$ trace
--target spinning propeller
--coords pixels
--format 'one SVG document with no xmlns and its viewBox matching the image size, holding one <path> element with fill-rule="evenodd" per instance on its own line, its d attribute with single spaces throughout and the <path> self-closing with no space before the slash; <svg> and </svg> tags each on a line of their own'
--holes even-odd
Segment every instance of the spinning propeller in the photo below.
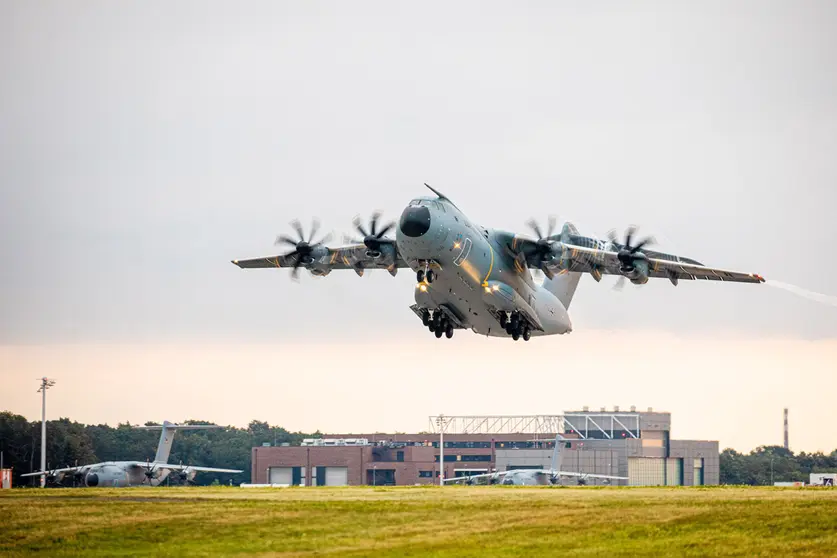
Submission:
<svg viewBox="0 0 837 558">
<path fill-rule="evenodd" d="M 537 259 L 537 265 L 539 270 L 551 280 L 555 274 L 545 265 L 554 259 L 553 243 L 560 240 L 560 235 L 553 235 L 557 223 L 555 216 L 549 216 L 548 221 L 547 234 L 544 236 L 540 227 L 534 219 L 530 219 L 526 224 L 532 229 L 537 238 L 534 255 Z M 526 266 L 525 256 L 521 259 L 520 253 L 515 259 L 525 268 Z"/>
<path fill-rule="evenodd" d="M 332 235 L 328 234 L 317 242 L 313 242 L 314 236 L 320 228 L 320 222 L 315 218 L 312 222 L 311 232 L 306 240 L 302 226 L 299 220 L 295 220 L 290 223 L 299 236 L 299 240 L 295 240 L 287 235 L 279 235 L 274 244 L 287 244 L 295 248 L 282 256 L 286 258 L 293 258 L 294 262 L 292 268 L 291 275 L 294 280 L 297 280 L 299 267 L 313 263 L 314 259 L 312 255 L 315 249 L 331 240 Z"/>
<path fill-rule="evenodd" d="M 377 229 L 378 221 L 381 215 L 381 212 L 374 212 L 371 218 L 368 231 L 363 225 L 359 215 L 354 218 L 353 223 L 358 232 L 363 236 L 362 240 L 356 240 L 348 239 L 347 242 L 358 244 L 364 244 L 371 253 L 376 257 L 380 255 L 382 245 L 390 245 L 395 243 L 394 240 L 383 236 L 396 225 L 394 222 L 387 223 L 379 232 Z"/>
<path fill-rule="evenodd" d="M 144 472 L 145 478 L 143 482 L 147 481 L 150 486 L 154 477 L 154 472 L 157 467 L 156 463 L 152 464 L 147 458 L 146 466 L 144 467 L 145 471 Z"/>
<path fill-rule="evenodd" d="M 635 246 L 631 246 L 631 242 L 636 230 L 636 226 L 630 226 L 626 231 L 626 235 L 624 245 L 617 251 L 617 257 L 621 265 L 621 271 L 624 273 L 630 273 L 635 269 L 638 262 L 648 261 L 647 255 L 640 251 L 643 247 L 654 242 L 653 237 L 647 237 L 639 242 Z M 624 287 L 625 276 L 621 275 L 614 286 L 614 289 L 620 290 Z M 608 238 L 612 245 L 618 245 L 617 239 L 614 230 L 608 232 Z"/>
</svg>

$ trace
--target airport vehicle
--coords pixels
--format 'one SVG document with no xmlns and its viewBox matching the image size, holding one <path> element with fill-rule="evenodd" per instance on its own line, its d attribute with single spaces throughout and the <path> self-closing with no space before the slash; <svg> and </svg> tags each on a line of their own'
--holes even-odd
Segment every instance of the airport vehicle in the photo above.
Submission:
<svg viewBox="0 0 837 558">
<path fill-rule="evenodd" d="M 634 242 L 635 228 L 629 228 L 621 244 L 612 232 L 607 240 L 581 235 L 572 223 L 565 223 L 559 234 L 554 234 L 555 220 L 551 218 L 545 235 L 536 221 L 528 222 L 537 238 L 485 228 L 474 223 L 447 197 L 425 184 L 436 196 L 414 198 L 402 212 L 398 225 L 390 223 L 378 229 L 379 212 L 373 215 L 368 230 L 357 217 L 353 223 L 363 238 L 336 248 L 326 246 L 330 236 L 314 242 L 320 224 L 315 220 L 307 238 L 299 221 L 291 222 L 299 238 L 280 235 L 275 243 L 292 246 L 293 250 L 281 255 L 232 261 L 240 268 L 291 268 L 294 279 L 302 267 L 315 276 L 325 276 L 336 269 L 352 269 L 361 277 L 367 269 L 386 269 L 394 277 L 399 269 L 408 267 L 416 274 L 415 303 L 410 308 L 436 337 L 452 337 L 455 329 L 469 329 L 478 334 L 528 340 L 533 336 L 564 334 L 573 331 L 568 309 L 582 274 L 590 274 L 598 283 L 604 275 L 618 275 L 620 284 L 626 279 L 635 284 L 642 284 L 653 278 L 667 278 L 675 287 L 680 280 L 709 280 L 754 283 L 766 281 L 760 275 L 707 267 L 695 260 L 646 249 L 652 239 Z M 541 285 L 534 281 L 531 269 L 540 270 L 545 277 Z M 395 239 L 385 236 L 395 227 Z"/>
<path fill-rule="evenodd" d="M 112 461 L 36 472 L 20 475 L 24 477 L 46 475 L 49 482 L 56 484 L 61 482 L 68 475 L 72 476 L 76 484 L 83 486 L 94 487 L 159 486 L 172 472 L 183 482 L 191 482 L 198 472 L 228 473 L 233 474 L 242 473 L 242 470 L 226 469 L 167 463 L 175 432 L 179 430 L 191 430 L 221 428 L 215 425 L 181 425 L 165 421 L 159 426 L 137 426 L 142 429 L 162 429 L 154 461 Z"/>
<path fill-rule="evenodd" d="M 598 479 L 608 482 L 615 480 L 628 480 L 628 477 L 565 471 L 561 471 L 561 449 L 565 443 L 572 442 L 559 434 L 555 439 L 550 469 L 516 469 L 492 472 L 483 474 L 446 478 L 441 481 L 445 484 L 492 484 L 515 485 L 560 485 L 563 478 L 575 478 L 578 485 L 585 485 L 588 479 Z"/>
</svg>

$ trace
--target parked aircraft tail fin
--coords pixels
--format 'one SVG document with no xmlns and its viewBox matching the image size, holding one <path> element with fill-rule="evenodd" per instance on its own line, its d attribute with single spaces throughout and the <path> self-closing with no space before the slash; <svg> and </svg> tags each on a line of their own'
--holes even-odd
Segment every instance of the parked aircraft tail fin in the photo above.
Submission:
<svg viewBox="0 0 837 558">
<path fill-rule="evenodd" d="M 551 471 L 561 471 L 562 455 L 562 450 L 565 443 L 565 439 L 560 434 L 556 436 L 551 464 Z"/>
<path fill-rule="evenodd" d="M 164 421 L 162 425 L 139 426 L 135 428 L 146 429 L 161 429 L 161 433 L 154 461 L 156 463 L 166 463 L 170 454 L 174 436 L 175 430 L 217 429 L 222 427 L 217 425 L 184 425 L 172 423 L 168 421 Z"/>
</svg>

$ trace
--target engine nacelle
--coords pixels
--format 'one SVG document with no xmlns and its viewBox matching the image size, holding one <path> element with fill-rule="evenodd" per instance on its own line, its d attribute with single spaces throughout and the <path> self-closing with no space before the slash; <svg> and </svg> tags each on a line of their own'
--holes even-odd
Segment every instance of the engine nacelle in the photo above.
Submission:
<svg viewBox="0 0 837 558">
<path fill-rule="evenodd" d="M 648 267 L 647 263 L 643 261 L 639 261 L 632 268 L 621 268 L 620 272 L 634 284 L 639 285 L 647 283 L 649 279 L 648 274 Z"/>
</svg>

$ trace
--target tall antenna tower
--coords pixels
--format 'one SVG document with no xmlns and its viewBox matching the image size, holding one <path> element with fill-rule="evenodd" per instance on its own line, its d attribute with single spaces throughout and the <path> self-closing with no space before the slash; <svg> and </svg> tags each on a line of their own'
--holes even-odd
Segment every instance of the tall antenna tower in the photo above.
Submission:
<svg viewBox="0 0 837 558">
<path fill-rule="evenodd" d="M 41 461 L 40 468 L 41 472 L 46 471 L 46 421 L 45 417 L 46 401 L 46 390 L 55 385 L 55 381 L 43 376 L 41 379 L 41 386 L 37 391 L 42 393 L 42 417 L 41 440 Z M 47 475 L 43 474 L 40 477 L 40 486 L 42 489 L 45 485 Z"/>
<path fill-rule="evenodd" d="M 789 438 L 788 415 L 788 408 L 784 408 L 783 416 L 784 420 L 784 449 L 789 450 Z"/>
</svg>

